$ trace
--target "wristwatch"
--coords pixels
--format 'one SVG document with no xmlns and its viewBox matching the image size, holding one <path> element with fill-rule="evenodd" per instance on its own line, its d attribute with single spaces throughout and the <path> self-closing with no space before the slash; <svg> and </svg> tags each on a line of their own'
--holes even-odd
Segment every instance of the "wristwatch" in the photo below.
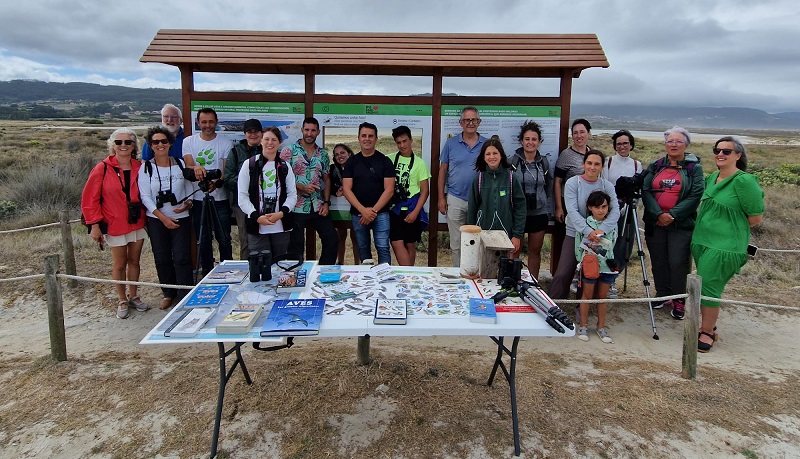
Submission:
<svg viewBox="0 0 800 459">
<path fill-rule="evenodd" d="M 323 204 L 331 205 L 331 201 L 329 200 L 325 200 L 327 201 L 322 201 L 322 205 Z"/>
</svg>

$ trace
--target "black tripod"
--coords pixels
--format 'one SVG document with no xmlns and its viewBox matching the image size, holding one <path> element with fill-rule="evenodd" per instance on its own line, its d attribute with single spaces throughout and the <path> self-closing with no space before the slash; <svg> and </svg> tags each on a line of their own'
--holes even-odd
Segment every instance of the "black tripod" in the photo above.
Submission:
<svg viewBox="0 0 800 459">
<path fill-rule="evenodd" d="M 651 300 L 650 283 L 647 275 L 644 252 L 639 229 L 637 204 L 641 194 L 637 192 L 623 202 L 625 209 L 621 228 L 624 239 L 624 258 L 625 262 L 624 273 L 623 291 L 627 291 L 627 284 L 628 264 L 633 247 L 634 235 L 642 272 L 643 283 L 648 301 L 654 340 L 659 340 L 655 322 L 653 305 Z"/>
<path fill-rule="evenodd" d="M 216 232 L 218 228 L 222 228 L 221 222 L 215 206 L 215 200 L 206 187 L 202 190 L 204 194 L 199 230 L 197 235 L 196 248 L 197 260 L 194 273 L 195 275 L 194 280 L 196 284 L 199 280 L 201 269 L 201 257 L 200 252 L 204 234 L 210 239 L 209 244 L 213 244 L 212 231 Z M 220 244 L 229 243 L 231 237 L 224 231 L 220 231 Z M 208 227 L 208 231 L 204 233 L 205 227 Z M 212 258 L 213 256 L 213 247 L 212 249 Z"/>
</svg>

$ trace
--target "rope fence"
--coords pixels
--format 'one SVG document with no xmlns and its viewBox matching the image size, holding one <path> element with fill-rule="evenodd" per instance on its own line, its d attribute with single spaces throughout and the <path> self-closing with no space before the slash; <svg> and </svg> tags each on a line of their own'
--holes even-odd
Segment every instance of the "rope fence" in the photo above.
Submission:
<svg viewBox="0 0 800 459">
<path fill-rule="evenodd" d="M 61 225 L 61 222 L 53 222 L 55 223 L 44 224 L 36 226 L 15 229 L 7 230 L 0 230 L 0 234 L 9 234 L 39 229 L 58 226 Z M 80 219 L 76 219 L 70 220 L 67 223 L 71 224 L 80 222 Z"/>
</svg>

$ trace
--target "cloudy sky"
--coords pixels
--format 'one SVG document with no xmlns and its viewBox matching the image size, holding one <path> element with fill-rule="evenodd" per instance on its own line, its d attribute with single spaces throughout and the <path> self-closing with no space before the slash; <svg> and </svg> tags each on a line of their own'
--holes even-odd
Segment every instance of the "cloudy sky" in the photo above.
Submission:
<svg viewBox="0 0 800 459">
<path fill-rule="evenodd" d="M 407 0 L 390 2 L 351 0 L 261 2 L 232 0 L 202 1 L 89 1 L 36 0 L 4 2 L 0 19 L 0 80 L 27 79 L 62 82 L 75 81 L 142 87 L 181 87 L 177 68 L 161 64 L 144 64 L 137 62 L 157 31 L 161 28 L 368 32 L 475 33 L 596 33 L 612 67 L 586 70 L 574 83 L 573 103 L 628 103 L 640 105 L 741 106 L 761 109 L 769 112 L 800 111 L 800 4 L 795 0 L 740 1 L 684 0 L 653 2 L 641 0 L 473 0 L 451 1 Z M 318 79 L 318 91 L 357 94 L 411 94 L 431 91 L 429 78 L 330 78 Z M 444 91 L 468 95 L 556 95 L 558 86 L 554 81 L 446 79 Z M 196 75 L 197 90 L 251 89 L 303 91 L 302 77 Z"/>
</svg>

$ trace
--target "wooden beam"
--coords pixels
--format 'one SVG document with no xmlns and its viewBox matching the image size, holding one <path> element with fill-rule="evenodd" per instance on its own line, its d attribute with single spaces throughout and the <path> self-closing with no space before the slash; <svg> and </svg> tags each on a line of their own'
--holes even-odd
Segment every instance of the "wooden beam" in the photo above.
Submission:
<svg viewBox="0 0 800 459">
<path fill-rule="evenodd" d="M 431 123 L 432 127 L 430 151 L 431 153 L 431 182 L 429 185 L 430 192 L 429 199 L 429 217 L 428 260 L 428 266 L 438 266 L 438 243 L 439 217 L 438 204 L 439 200 L 438 191 L 438 183 L 441 142 L 441 117 L 443 101 L 442 93 L 443 87 L 443 77 L 441 71 L 435 71 L 433 75 L 432 102 L 432 112 Z"/>
</svg>

